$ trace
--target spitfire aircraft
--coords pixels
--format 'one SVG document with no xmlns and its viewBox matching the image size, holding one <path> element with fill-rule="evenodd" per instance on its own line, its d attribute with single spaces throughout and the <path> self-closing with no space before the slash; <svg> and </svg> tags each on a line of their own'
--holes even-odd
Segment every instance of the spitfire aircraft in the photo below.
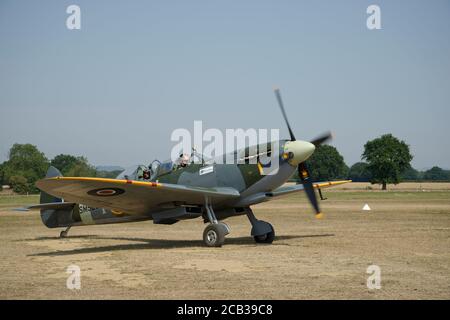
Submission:
<svg viewBox="0 0 450 320">
<path fill-rule="evenodd" d="M 204 223 L 208 223 L 203 233 L 203 239 L 206 246 L 219 247 L 224 243 L 225 236 L 230 233 L 230 227 L 221 221 L 232 216 L 247 215 L 251 225 L 251 235 L 257 243 L 272 243 L 275 237 L 275 230 L 271 224 L 256 218 L 251 208 L 255 204 L 280 198 L 292 193 L 304 191 L 313 207 L 317 218 L 322 217 L 314 189 L 321 189 L 348 182 L 344 181 L 322 182 L 313 183 L 305 162 L 313 153 L 316 147 L 331 138 L 331 134 L 327 133 L 310 142 L 297 140 L 294 135 L 287 118 L 279 90 L 275 89 L 275 94 L 290 135 L 290 139 L 278 141 L 278 170 L 276 174 L 264 175 L 261 162 L 242 161 L 235 164 L 223 164 L 212 161 L 193 161 L 194 157 L 204 158 L 195 152 L 189 157 L 176 161 L 160 162 L 156 160 L 149 166 L 138 166 L 122 173 L 115 179 L 84 177 L 63 177 L 56 168 L 50 167 L 45 178 L 36 182 L 36 186 L 41 190 L 40 204 L 25 208 L 39 210 L 43 223 L 50 228 L 67 228 L 60 233 L 60 237 L 67 237 L 70 227 L 97 224 L 106 224 L 152 220 L 156 224 L 173 224 L 186 219 L 202 218 Z M 283 186 L 297 168 L 301 184 Z M 250 159 L 251 155 L 248 147 L 234 152 L 237 158 Z M 271 143 L 255 147 L 256 152 L 253 156 L 259 157 L 258 151 L 263 149 L 271 154 Z"/>
</svg>

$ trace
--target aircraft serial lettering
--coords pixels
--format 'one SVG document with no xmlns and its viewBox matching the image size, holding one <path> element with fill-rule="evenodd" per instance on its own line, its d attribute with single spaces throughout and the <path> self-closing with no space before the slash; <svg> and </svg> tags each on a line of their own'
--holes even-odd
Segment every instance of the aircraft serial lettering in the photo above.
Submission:
<svg viewBox="0 0 450 320">
<path fill-rule="evenodd" d="M 199 170 L 199 175 L 203 175 L 205 174 L 212 173 L 214 171 L 214 167 L 213 166 L 210 166 L 203 168 Z"/>
</svg>

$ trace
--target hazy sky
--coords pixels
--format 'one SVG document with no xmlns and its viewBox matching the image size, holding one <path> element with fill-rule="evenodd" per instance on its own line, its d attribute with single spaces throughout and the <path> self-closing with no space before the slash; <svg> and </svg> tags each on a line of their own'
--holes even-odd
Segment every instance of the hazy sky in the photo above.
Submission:
<svg viewBox="0 0 450 320">
<path fill-rule="evenodd" d="M 409 144 L 414 155 L 413 166 L 420 169 L 435 165 L 450 168 L 449 124 L 450 114 L 450 0 L 420 1 L 263 1 L 201 0 L 159 1 L 10 1 L 0 0 L 0 161 L 6 160 L 9 149 L 14 142 L 35 144 L 50 158 L 61 153 L 87 156 L 91 163 L 128 166 L 137 163 L 148 163 L 155 158 L 166 159 L 175 143 L 170 141 L 170 133 L 177 128 L 193 129 L 193 120 L 202 120 L 208 128 L 280 128 L 283 137 L 289 137 L 272 91 L 274 84 L 281 88 L 286 108 L 297 138 L 308 140 L 328 129 L 333 131 L 336 137 L 332 144 L 337 147 L 349 165 L 359 160 L 365 142 L 385 133 L 392 133 Z M 66 25 L 66 9 L 71 3 L 81 6 L 81 30 L 67 30 Z M 381 30 L 367 30 L 367 8 L 371 3 L 381 6 Z"/>
</svg>

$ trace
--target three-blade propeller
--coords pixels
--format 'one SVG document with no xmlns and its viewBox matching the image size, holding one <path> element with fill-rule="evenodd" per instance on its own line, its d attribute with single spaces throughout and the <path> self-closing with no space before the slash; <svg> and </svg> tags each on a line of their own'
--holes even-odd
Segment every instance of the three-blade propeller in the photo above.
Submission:
<svg viewBox="0 0 450 320">
<path fill-rule="evenodd" d="M 298 173 L 301 181 L 304 187 L 305 192 L 316 213 L 316 218 L 322 218 L 322 212 L 321 214 L 316 194 L 312 182 L 309 171 L 305 162 L 298 163 Z M 278 88 L 274 90 L 280 108 L 288 129 L 290 135 L 291 141 L 297 141 L 290 126 L 284 107 L 279 89 Z M 310 142 L 316 146 L 316 147 L 332 138 L 331 132 L 326 132 L 320 136 Z"/>
<path fill-rule="evenodd" d="M 316 147 L 329 140 L 333 138 L 333 136 L 331 132 L 329 131 L 315 138 L 314 140 L 310 141 L 310 142 L 316 146 Z"/>
</svg>

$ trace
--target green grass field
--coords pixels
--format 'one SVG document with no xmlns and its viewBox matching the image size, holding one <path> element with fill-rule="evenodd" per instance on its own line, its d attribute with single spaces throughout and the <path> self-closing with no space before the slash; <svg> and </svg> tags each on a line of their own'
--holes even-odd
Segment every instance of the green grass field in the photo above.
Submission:
<svg viewBox="0 0 450 320">
<path fill-rule="evenodd" d="M 39 203 L 39 195 L 4 195 L 0 195 L 0 208 L 17 207 L 23 206 L 24 205 L 28 205 L 35 204 Z"/>
<path fill-rule="evenodd" d="M 324 197 L 331 200 L 357 200 L 366 201 L 375 200 L 380 201 L 384 200 L 389 201 L 431 201 L 450 200 L 450 191 L 427 191 L 423 192 L 391 191 L 382 192 L 378 191 L 344 191 L 338 190 L 330 191 L 324 190 L 323 193 Z M 298 201 L 298 195 L 292 194 L 283 199 L 287 202 L 294 202 Z"/>
<path fill-rule="evenodd" d="M 338 200 L 353 200 L 366 199 L 405 200 L 413 199 L 416 200 L 446 200 L 450 199 L 450 191 L 425 191 L 423 192 L 419 191 L 415 192 L 401 191 L 385 191 L 387 192 L 379 191 L 354 192 L 352 191 L 334 191 L 330 192 L 324 191 L 324 195 L 330 198 Z"/>
<path fill-rule="evenodd" d="M 429 201 L 450 200 L 450 191 L 404 191 L 369 191 L 353 191 L 335 190 L 329 189 L 331 190 L 324 190 L 322 194 L 329 199 L 338 200 L 391 200 L 405 201 L 412 200 Z M 25 205 L 35 204 L 39 203 L 39 195 L 13 195 L 1 196 L 0 194 L 0 208 L 19 207 Z M 283 199 L 288 202 L 298 201 L 298 195 L 294 194 Z"/>
</svg>

